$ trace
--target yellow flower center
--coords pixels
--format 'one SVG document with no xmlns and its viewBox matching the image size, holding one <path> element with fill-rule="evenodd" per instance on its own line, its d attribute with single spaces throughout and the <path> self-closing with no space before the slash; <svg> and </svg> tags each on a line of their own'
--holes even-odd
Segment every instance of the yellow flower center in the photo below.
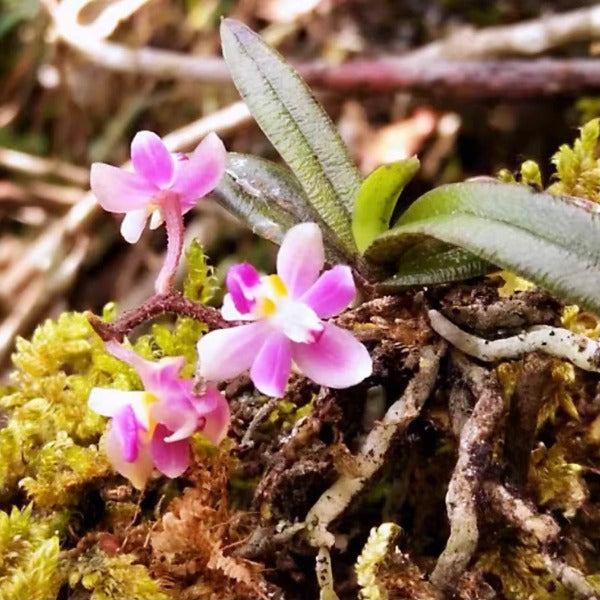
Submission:
<svg viewBox="0 0 600 600">
<path fill-rule="evenodd" d="M 270 316 L 276 313 L 278 301 L 288 296 L 288 292 L 286 286 L 280 276 L 273 274 L 263 278 L 264 294 L 258 300 L 257 306 L 260 317 Z"/>
</svg>

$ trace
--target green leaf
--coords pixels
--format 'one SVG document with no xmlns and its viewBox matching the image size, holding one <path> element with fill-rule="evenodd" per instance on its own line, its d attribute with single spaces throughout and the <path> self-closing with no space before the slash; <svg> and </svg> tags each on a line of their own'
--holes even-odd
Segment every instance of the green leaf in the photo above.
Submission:
<svg viewBox="0 0 600 600">
<path fill-rule="evenodd" d="M 416 156 L 402 160 L 383 165 L 372 171 L 362 184 L 355 201 L 352 219 L 352 229 L 355 241 L 360 252 L 364 252 L 376 236 L 388 230 L 391 218 L 399 196 L 404 188 L 418 171 L 420 163 Z"/>
<path fill-rule="evenodd" d="M 224 19 L 221 25 L 221 34 L 223 53 L 234 82 L 259 125 L 292 170 L 303 188 L 310 203 L 339 240 L 339 244 L 350 254 L 355 253 L 356 249 L 351 229 L 350 215 L 355 197 L 360 187 L 361 179 L 332 123 L 301 78 L 283 58 L 248 27 L 232 19 Z"/>
<path fill-rule="evenodd" d="M 225 174 L 214 193 L 217 200 L 226 209 L 249 225 L 255 233 L 272 242 L 280 244 L 287 230 L 298 223 L 310 221 L 317 222 L 321 227 L 328 260 L 333 263 L 352 263 L 352 258 L 341 251 L 334 235 L 310 204 L 301 186 L 290 171 L 268 160 L 244 154 L 229 153 Z"/>
<path fill-rule="evenodd" d="M 403 214 L 394 228 L 378 237 L 366 252 L 367 259 L 377 262 L 401 261 L 404 254 L 427 236 L 462 248 L 484 260 L 516 273 L 565 299 L 600 314 L 600 216 L 592 203 L 582 200 L 573 200 L 535 192 L 524 186 L 484 182 L 468 182 L 442 186 L 422 196 Z"/>
<path fill-rule="evenodd" d="M 413 286 L 443 283 L 464 280 L 483 275 L 493 270 L 491 265 L 477 256 L 461 248 L 453 246 L 430 237 L 423 237 L 423 239 L 407 249 L 403 254 L 398 266 L 396 274 L 381 283 L 381 288 L 391 290 Z"/>
</svg>

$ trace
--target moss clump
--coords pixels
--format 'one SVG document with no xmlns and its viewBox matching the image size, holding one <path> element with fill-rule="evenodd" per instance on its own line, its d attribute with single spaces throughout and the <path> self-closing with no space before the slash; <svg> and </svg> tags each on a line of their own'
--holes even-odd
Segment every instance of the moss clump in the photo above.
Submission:
<svg viewBox="0 0 600 600">
<path fill-rule="evenodd" d="M 580 130 L 580 137 L 575 140 L 572 146 L 566 144 L 562 145 L 553 157 L 552 161 L 556 168 L 556 175 L 559 180 L 548 189 L 553 193 L 564 194 L 586 198 L 595 202 L 600 202 L 600 160 L 597 155 L 598 140 L 600 136 L 600 119 L 596 118 L 585 124 Z"/>
<path fill-rule="evenodd" d="M 57 521 L 35 519 L 32 515 L 32 505 L 20 510 L 14 506 L 10 513 L 0 512 L 0 600 L 13 600 L 24 598 L 31 600 L 48 600 L 56 597 L 62 581 L 58 567 L 59 549 L 59 540 L 56 529 Z"/>
<path fill-rule="evenodd" d="M 559 444 L 555 444 L 549 449 L 541 443 L 532 453 L 530 461 L 529 478 L 529 484 L 540 506 L 555 510 L 560 510 L 568 517 L 572 517 L 583 504 L 589 495 L 583 476 L 583 469 L 581 465 L 568 462 L 565 456 L 565 449 Z"/>
<path fill-rule="evenodd" d="M 66 489 L 61 499 L 55 483 L 60 481 L 68 485 L 69 493 L 76 493 L 77 484 L 100 474 L 103 460 L 95 446 L 105 426 L 105 419 L 88 409 L 87 402 L 91 388 L 97 385 L 131 389 L 137 383 L 129 368 L 106 353 L 103 343 L 90 326 L 85 315 L 81 313 L 65 313 L 56 321 L 48 320 L 37 328 L 30 340 L 18 339 L 13 361 L 16 368 L 11 377 L 14 385 L 7 394 L 0 397 L 0 409 L 4 414 L 7 424 L 0 432 L 0 489 L 4 498 L 13 495 L 20 480 L 26 478 L 28 488 L 35 491 L 34 496 L 45 497 L 45 506 L 66 502 Z"/>
<path fill-rule="evenodd" d="M 509 600 L 521 600 L 528 598 L 539 600 L 571 600 L 572 594 L 554 577 L 548 571 L 544 559 L 535 545 L 530 545 L 504 540 L 498 542 L 480 557 L 475 568 L 496 576 L 501 582 L 503 596 Z"/>
<path fill-rule="evenodd" d="M 169 597 L 151 576 L 147 568 L 140 564 L 134 564 L 136 557 L 130 554 L 121 554 L 110 556 L 97 549 L 93 549 L 80 556 L 69 564 L 68 584 L 73 589 L 81 589 L 90 591 L 89 600 L 167 600 Z"/>
</svg>

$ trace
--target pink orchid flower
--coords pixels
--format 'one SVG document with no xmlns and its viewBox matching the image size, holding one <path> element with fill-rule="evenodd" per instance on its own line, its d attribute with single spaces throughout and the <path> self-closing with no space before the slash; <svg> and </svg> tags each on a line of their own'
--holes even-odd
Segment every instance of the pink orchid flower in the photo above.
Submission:
<svg viewBox="0 0 600 600">
<path fill-rule="evenodd" d="M 178 477 L 187 469 L 189 462 L 189 437 L 199 431 L 215 444 L 220 443 L 227 431 L 230 419 L 228 403 L 215 388 L 209 387 L 200 395 L 194 393 L 192 380 L 182 379 L 177 375 L 185 362 L 183 357 L 165 358 L 158 362 L 147 361 L 132 351 L 110 340 L 105 344 L 108 351 L 134 368 L 142 380 L 145 391 L 126 391 L 102 388 L 92 388 L 89 398 L 89 407 L 97 413 L 111 418 L 110 427 L 105 439 L 106 453 L 115 470 L 130 480 L 136 488 L 142 490 L 155 465 L 160 472 L 172 478 Z"/>
<path fill-rule="evenodd" d="M 166 259 L 156 281 L 156 292 L 161 293 L 168 291 L 181 256 L 183 241 L 183 215 L 196 205 L 197 200 L 212 191 L 220 181 L 225 169 L 226 151 L 222 142 L 214 132 L 205 137 L 189 157 L 181 153 L 170 153 L 158 135 L 149 131 L 139 131 L 131 142 L 131 157 L 133 172 L 102 163 L 94 163 L 91 168 L 90 181 L 92 190 L 101 206 L 107 211 L 115 213 L 126 213 L 121 225 L 121 232 L 126 241 L 133 243 L 138 241 L 149 217 L 151 230 L 165 222 L 168 238 Z"/>
<path fill-rule="evenodd" d="M 293 364 L 306 376 L 319 384 L 333 388 L 345 388 L 359 383 L 372 373 L 372 362 L 367 349 L 349 332 L 323 320 L 338 314 L 349 306 L 356 292 L 351 270 L 348 266 L 336 266 L 320 275 L 324 265 L 324 251 L 321 231 L 315 223 L 304 223 L 291 228 L 285 236 L 277 257 L 277 275 L 262 276 L 249 264 L 237 264 L 229 269 L 226 279 L 228 293 L 225 297 L 222 309 L 223 317 L 228 320 L 246 320 L 252 323 L 211 332 L 203 336 L 198 343 L 200 375 L 210 382 L 231 379 L 249 368 L 251 378 L 258 390 L 268 396 L 283 397 Z"/>
</svg>

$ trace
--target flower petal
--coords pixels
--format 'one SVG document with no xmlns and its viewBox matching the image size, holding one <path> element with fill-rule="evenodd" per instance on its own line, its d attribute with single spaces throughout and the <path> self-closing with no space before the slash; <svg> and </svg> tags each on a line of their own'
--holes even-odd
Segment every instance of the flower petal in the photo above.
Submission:
<svg viewBox="0 0 600 600">
<path fill-rule="evenodd" d="M 160 401 L 152 406 L 151 411 L 152 417 L 156 422 L 165 426 L 170 430 L 167 440 L 169 442 L 185 439 L 191 436 L 198 428 L 199 416 L 192 406 L 189 402 L 179 402 L 171 400 L 172 401 Z"/>
<path fill-rule="evenodd" d="M 123 459 L 127 462 L 134 462 L 138 456 L 139 432 L 142 429 L 135 416 L 133 408 L 128 404 L 112 418 L 111 427 L 118 439 L 121 447 Z"/>
<path fill-rule="evenodd" d="M 135 462 L 129 462 L 125 460 L 120 440 L 115 428 L 111 427 L 105 438 L 105 445 L 107 457 L 115 470 L 128 479 L 129 479 L 136 489 L 141 490 L 145 487 L 146 482 L 153 469 L 153 464 L 148 445 L 144 444 L 138 447 L 138 454 Z"/>
<path fill-rule="evenodd" d="M 236 309 L 241 313 L 247 313 L 251 311 L 256 302 L 256 295 L 257 289 L 260 284 L 260 276 L 257 270 L 251 265 L 247 263 L 240 263 L 231 266 L 227 271 L 226 280 L 226 286 L 230 297 Z"/>
<path fill-rule="evenodd" d="M 372 360 L 365 346 L 361 343 L 349 332 L 331 324 L 325 323 L 323 333 L 319 340 L 312 344 L 294 344 L 292 348 L 292 355 L 294 361 L 304 375 L 321 385 L 337 389 L 349 387 L 362 381 L 372 373 Z"/>
<path fill-rule="evenodd" d="M 179 385 L 182 380 L 178 378 L 178 374 L 185 364 L 185 357 L 166 357 L 156 362 L 145 359 L 132 349 L 112 340 L 105 342 L 105 347 L 108 352 L 120 360 L 132 367 L 138 374 L 146 390 L 159 398 L 163 397 L 171 391 L 177 394 L 181 393 Z"/>
<path fill-rule="evenodd" d="M 103 163 L 92 163 L 90 177 L 90 187 L 97 200 L 105 211 L 117 213 L 123 213 L 141 208 L 147 205 L 158 190 L 138 174 Z"/>
<path fill-rule="evenodd" d="M 128 243 L 133 244 L 138 242 L 142 234 L 146 224 L 148 216 L 146 208 L 128 211 L 122 221 L 120 230 L 123 237 Z"/>
<path fill-rule="evenodd" d="M 181 160 L 177 162 L 174 179 L 171 189 L 179 193 L 182 210 L 186 212 L 195 205 L 197 200 L 211 191 L 217 186 L 225 171 L 226 153 L 225 147 L 216 133 L 210 133 L 202 141 L 187 160 Z"/>
<path fill-rule="evenodd" d="M 200 339 L 197 346 L 199 358 L 199 374 L 208 381 L 221 381 L 235 377 L 250 368 L 257 354 L 269 333 L 268 325 L 262 321 L 249 324 L 210 332 Z"/>
<path fill-rule="evenodd" d="M 251 367 L 250 376 L 256 388 L 262 393 L 268 396 L 277 397 L 283 397 L 291 369 L 291 342 L 286 336 L 278 332 L 274 332 L 269 335 L 255 359 Z"/>
<path fill-rule="evenodd" d="M 311 307 L 320 318 L 328 318 L 338 314 L 348 307 L 355 297 L 356 289 L 351 269 L 347 266 L 338 265 L 323 273 L 318 279 L 302 297 L 301 301 Z"/>
<path fill-rule="evenodd" d="M 321 231 L 315 223 L 304 223 L 293 227 L 286 233 L 277 256 L 277 272 L 285 284 L 290 295 L 293 299 L 297 299 L 313 285 L 324 265 L 324 249 Z"/>
<path fill-rule="evenodd" d="M 208 387 L 205 393 L 205 396 L 211 395 L 216 401 L 216 405 L 213 411 L 205 416 L 205 424 L 201 431 L 202 434 L 211 441 L 214 445 L 218 445 L 225 437 L 229 427 L 230 421 L 230 412 L 229 405 L 224 395 L 219 392 L 214 388 Z"/>
<path fill-rule="evenodd" d="M 135 171 L 158 188 L 163 188 L 167 186 L 171 183 L 175 170 L 175 162 L 173 157 L 166 147 L 161 139 L 156 133 L 149 131 L 139 131 L 134 137 L 131 144 L 131 158 Z"/>
<path fill-rule="evenodd" d="M 256 315 L 249 313 L 240 313 L 235 306 L 232 298 L 230 294 L 225 294 L 222 305 L 221 310 L 221 314 L 224 319 L 228 321 L 252 321 L 257 319 Z"/>
<path fill-rule="evenodd" d="M 166 441 L 171 432 L 163 425 L 160 424 L 156 426 L 151 442 L 150 447 L 152 458 L 157 469 L 170 478 L 175 478 L 183 474 L 189 465 L 189 442 L 187 438 L 182 440 L 171 442 Z"/>
<path fill-rule="evenodd" d="M 323 323 L 312 309 L 307 305 L 301 302 L 286 299 L 287 301 L 282 302 L 275 313 L 271 318 L 272 321 L 292 342 L 309 343 L 315 342 L 320 336 L 323 330 Z"/>
<path fill-rule="evenodd" d="M 116 389 L 102 388 L 95 387 L 90 392 L 88 403 L 89 408 L 98 414 L 107 417 L 113 417 L 124 408 L 137 402 L 141 402 L 146 392 L 138 391 L 125 391 Z"/>
</svg>

